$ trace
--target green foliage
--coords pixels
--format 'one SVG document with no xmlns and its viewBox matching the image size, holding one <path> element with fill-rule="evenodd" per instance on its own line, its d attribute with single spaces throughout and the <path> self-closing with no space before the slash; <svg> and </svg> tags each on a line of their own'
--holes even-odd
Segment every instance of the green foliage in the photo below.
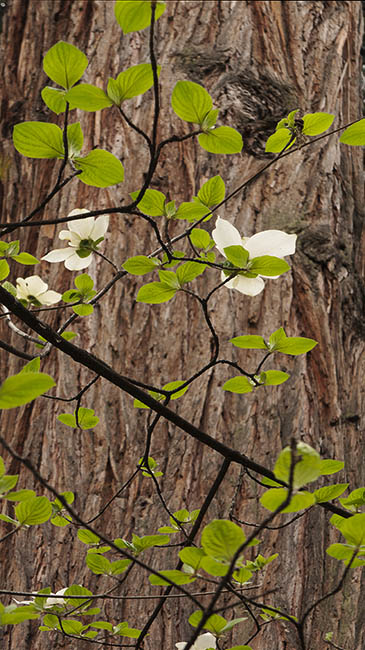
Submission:
<svg viewBox="0 0 365 650">
<path fill-rule="evenodd" d="M 174 111 L 182 120 L 195 123 L 201 126 L 208 113 L 211 111 L 213 105 L 212 100 L 208 92 L 200 85 L 194 82 L 188 81 L 178 81 L 175 86 L 172 94 L 171 101 L 172 107 Z"/>
<path fill-rule="evenodd" d="M 192 525 L 196 520 L 199 514 L 200 510 L 198 509 L 190 512 L 185 508 L 177 511 L 173 513 L 173 516 L 170 516 L 170 525 L 161 527 L 157 530 L 161 533 L 177 533 L 181 531 L 181 527 L 177 524 L 176 520 L 183 525 Z"/>
<path fill-rule="evenodd" d="M 363 119 L 358 122 L 348 127 L 343 133 L 340 138 L 340 142 L 346 144 L 353 146 L 365 146 L 365 119 Z"/>
<path fill-rule="evenodd" d="M 207 151 L 214 154 L 233 154 L 240 153 L 243 147 L 242 137 L 239 132 L 231 127 L 225 126 L 220 126 L 203 133 L 198 136 L 198 140 L 201 147 Z"/>
<path fill-rule="evenodd" d="M 63 136 L 62 131 L 57 125 L 44 122 L 33 122 L 31 121 L 18 124 L 14 126 L 13 135 L 13 142 L 14 146 L 18 152 L 25 156 L 33 158 L 43 158 L 50 159 L 57 158 L 62 159 L 64 155 Z"/>
<path fill-rule="evenodd" d="M 124 180 L 124 169 L 122 163 L 113 154 L 101 149 L 93 149 L 90 153 L 83 157 L 75 157 L 74 162 L 75 168 L 83 172 L 77 177 L 85 184 L 103 188 L 120 183 Z"/>
<path fill-rule="evenodd" d="M 347 498 L 341 498 L 340 501 L 341 505 L 351 512 L 356 513 L 358 509 L 365 505 L 365 488 L 358 488 L 352 491 L 351 491 Z"/>
<path fill-rule="evenodd" d="M 57 384 L 48 374 L 36 372 L 21 372 L 8 378 L 0 385 L 0 409 L 7 409 L 17 407 L 28 403 L 32 401 L 37 397 L 46 392 L 51 388 Z"/>
<path fill-rule="evenodd" d="M 323 487 L 315 490 L 314 495 L 316 503 L 320 503 L 327 502 L 334 499 L 339 497 L 347 488 L 349 484 L 345 483 L 343 484 L 336 484 L 328 486 Z"/>
<path fill-rule="evenodd" d="M 94 410 L 86 408 L 80 407 L 75 410 L 74 414 L 61 414 L 56 418 L 64 424 L 73 428 L 79 428 L 85 430 L 93 428 L 97 425 L 99 421 L 98 417 L 94 416 Z"/>
<path fill-rule="evenodd" d="M 196 578 L 178 570 L 164 570 L 159 573 L 163 576 L 173 582 L 174 584 L 179 585 L 189 584 L 195 581 Z M 166 585 L 171 584 L 165 580 L 161 577 L 154 575 L 150 575 L 149 580 L 152 585 Z"/>
<path fill-rule="evenodd" d="M 151 478 L 151 473 L 157 478 L 164 475 L 161 471 L 157 470 L 158 464 L 153 458 L 149 456 L 147 461 L 147 465 L 144 461 L 143 463 L 143 458 L 140 458 L 138 465 L 141 469 L 142 471 L 142 475 L 148 478 Z"/>
<path fill-rule="evenodd" d="M 159 304 L 168 301 L 175 296 L 176 291 L 180 288 L 179 286 L 175 289 L 169 284 L 165 282 L 152 282 L 141 287 L 138 292 L 136 299 L 137 302 L 141 302 L 149 304 Z"/>
<path fill-rule="evenodd" d="M 207 630 L 217 637 L 223 636 L 225 632 L 229 631 L 236 625 L 248 619 L 244 617 L 239 618 L 228 621 L 223 617 L 214 613 L 213 615 L 209 617 L 203 626 L 203 628 Z M 189 618 L 189 622 L 193 627 L 197 627 L 201 620 L 202 616 L 202 612 L 200 610 L 196 610 Z"/>
<path fill-rule="evenodd" d="M 216 175 L 203 184 L 197 195 L 194 199 L 198 199 L 202 204 L 209 208 L 210 208 L 220 203 L 224 200 L 225 194 L 225 185 L 223 180 L 220 175 Z"/>
<path fill-rule="evenodd" d="M 85 316 L 91 314 L 93 311 L 93 305 L 89 303 L 96 294 L 97 292 L 93 289 L 94 283 L 91 277 L 87 273 L 83 273 L 75 278 L 74 282 L 77 290 L 71 289 L 63 293 L 62 300 L 66 302 L 80 302 L 83 304 L 79 304 L 72 307 L 73 311 L 80 316 Z M 85 251 L 85 255 L 80 255 L 81 257 L 88 256 L 91 252 L 92 249 L 87 248 Z M 82 248 L 80 252 L 82 253 Z"/>
<path fill-rule="evenodd" d="M 331 125 L 334 119 L 334 115 L 322 112 L 308 114 L 303 117 L 302 121 L 297 119 L 298 108 L 290 113 L 287 117 L 279 121 L 276 128 L 276 132 L 267 139 L 265 151 L 267 152 L 278 153 L 282 152 L 285 148 L 289 149 L 296 141 L 297 137 L 302 135 L 315 136 L 325 132 Z"/>
<path fill-rule="evenodd" d="M 114 6 L 115 18 L 125 34 L 133 31 L 137 31 L 147 28 L 151 23 L 151 4 L 150 0 L 117 0 Z M 167 3 L 157 0 L 155 15 L 155 21 L 163 14 Z"/>
<path fill-rule="evenodd" d="M 20 525 L 25 526 L 40 524 L 49 520 L 52 514 L 52 506 L 48 499 L 44 496 L 38 497 L 31 497 L 19 503 L 15 508 L 15 513 Z"/>
<path fill-rule="evenodd" d="M 344 562 L 345 565 L 351 564 L 351 568 L 365 565 L 365 513 L 358 513 L 347 519 L 342 518 L 335 524 L 346 540 L 346 544 L 332 544 L 326 551 L 328 555 Z"/>
<path fill-rule="evenodd" d="M 63 41 L 60 41 L 50 48 L 44 57 L 43 62 L 43 68 L 48 77 L 66 90 L 72 87 L 82 76 L 88 64 L 88 59 L 77 47 Z"/>
<path fill-rule="evenodd" d="M 230 379 L 225 382 L 222 388 L 227 391 L 235 393 L 242 394 L 252 392 L 254 385 L 247 377 L 239 376 L 238 377 L 234 377 Z"/>
<path fill-rule="evenodd" d="M 147 189 L 143 197 L 137 204 L 138 209 L 144 214 L 155 217 L 158 216 L 166 215 L 166 208 L 165 210 L 166 199 L 165 195 L 161 192 L 157 190 Z M 135 202 L 140 192 L 136 191 L 129 194 Z"/>
<path fill-rule="evenodd" d="M 113 105 L 112 101 L 102 89 L 87 83 L 83 83 L 73 87 L 66 93 L 65 98 L 73 106 L 88 112 L 94 112 Z"/>
<path fill-rule="evenodd" d="M 128 259 L 122 266 L 127 272 L 133 275 L 143 275 L 156 269 L 160 264 L 159 260 L 155 258 L 151 258 L 141 255 L 139 255 Z"/>
<path fill-rule="evenodd" d="M 147 91 L 153 86 L 153 73 L 151 64 L 140 64 L 131 67 L 126 70 L 121 72 L 115 80 L 110 78 L 108 84 L 107 94 L 114 104 L 120 106 L 124 101 L 145 93 Z M 157 74 L 159 77 L 161 66 L 157 66 Z"/>
</svg>

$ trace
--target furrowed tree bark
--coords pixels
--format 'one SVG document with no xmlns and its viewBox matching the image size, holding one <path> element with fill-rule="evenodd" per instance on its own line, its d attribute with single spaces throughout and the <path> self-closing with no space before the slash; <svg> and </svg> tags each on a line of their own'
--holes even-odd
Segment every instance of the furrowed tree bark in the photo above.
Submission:
<svg viewBox="0 0 365 650">
<path fill-rule="evenodd" d="M 223 365 L 194 382 L 183 398 L 169 405 L 198 428 L 270 469 L 281 449 L 293 438 L 309 443 L 325 457 L 345 460 L 345 470 L 334 477 L 336 482 L 350 482 L 350 490 L 364 485 L 363 430 L 364 337 L 362 280 L 364 267 L 362 228 L 364 214 L 363 151 L 340 144 L 336 135 L 297 151 L 269 169 L 254 184 L 222 208 L 220 214 L 247 236 L 268 228 L 298 233 L 298 252 L 291 259 L 292 272 L 275 281 L 268 280 L 264 292 L 253 299 L 223 288 L 212 298 L 212 321 L 221 339 L 221 355 L 253 370 L 262 355 L 233 349 L 228 339 L 241 334 L 269 334 L 282 325 L 288 335 L 312 337 L 320 343 L 310 354 L 296 358 L 276 356 L 271 366 L 291 373 L 289 383 L 240 396 L 223 392 L 220 387 L 233 373 Z M 151 186 L 179 202 L 189 201 L 207 179 L 220 173 L 229 192 L 262 167 L 267 158 L 263 148 L 277 121 L 299 106 L 302 114 L 319 111 L 336 114 L 335 127 L 362 116 L 361 60 L 362 10 L 361 2 L 202 2 L 168 1 L 166 11 L 156 25 L 156 57 L 162 66 L 160 138 L 186 134 L 189 128 L 170 109 L 170 96 L 176 80 L 186 79 L 203 84 L 214 98 L 222 122 L 241 131 L 245 145 L 241 156 L 213 156 L 191 141 L 166 146 Z M 54 162 L 25 159 L 14 150 L 11 137 L 14 124 L 27 120 L 62 122 L 44 106 L 39 92 L 49 82 L 41 68 L 43 54 L 60 39 L 75 44 L 87 54 L 90 63 L 82 80 L 106 88 L 107 78 L 134 64 L 148 62 L 148 30 L 123 35 L 113 16 L 113 2 L 12 0 L 2 9 L 2 66 L 1 221 L 16 222 L 31 212 L 53 187 L 59 170 Z M 43 477 L 60 491 L 75 491 L 75 508 L 87 520 L 95 516 L 132 473 L 145 448 L 147 412 L 133 408 L 131 397 L 101 378 L 84 396 L 82 405 L 94 409 L 101 422 L 91 431 L 72 430 L 56 420 L 58 414 L 73 411 L 75 406 L 41 397 L 27 406 L 1 413 L 1 433 L 19 454 L 29 458 Z M 134 302 L 138 289 L 147 280 L 126 276 L 105 296 L 92 317 L 76 320 L 77 343 L 126 376 L 157 386 L 190 376 L 210 359 L 210 335 L 198 303 L 180 292 L 169 304 L 151 306 Z M 259 577 L 261 600 L 298 617 L 312 602 L 337 586 L 344 568 L 324 553 L 328 545 L 340 539 L 322 508 L 313 508 L 291 526 L 260 535 L 262 555 L 278 552 L 280 557 Z M 2 545 L 1 584 L 13 590 L 32 591 L 50 585 L 54 591 L 77 582 L 99 593 L 111 587 L 109 579 L 93 575 L 85 565 L 85 546 L 78 541 L 76 527 L 59 528 L 47 524 L 20 532 Z M 104 190 L 89 187 L 74 179 L 36 218 L 63 218 L 74 208 L 100 209 L 129 203 L 129 193 L 142 187 L 149 153 L 141 138 L 129 129 L 113 109 L 93 113 L 71 112 L 70 121 L 81 120 L 85 138 L 84 151 L 97 146 L 118 155 L 126 169 L 125 183 Z M 199 508 L 215 479 L 223 458 L 162 419 L 153 435 L 151 453 L 165 475 L 159 481 L 170 510 Z M 365 645 L 362 571 L 358 568 L 351 573 L 342 592 L 316 609 L 307 621 L 306 636 L 309 648 L 324 648 L 324 633 L 333 630 L 338 645 L 359 649 Z M 158 527 L 169 523 L 151 481 L 140 476 L 93 525 L 112 538 L 156 533 Z M 239 483 L 240 468 L 233 463 L 204 519 L 227 518 L 234 495 L 238 492 L 233 512 L 248 534 L 267 514 L 258 501 L 263 489 L 247 476 Z M 129 256 L 152 252 L 157 246 L 152 230 L 135 216 L 112 216 L 103 250 L 119 267 Z M 144 648 L 170 648 L 191 634 L 187 619 L 194 607 L 181 598 L 169 601 L 152 626 Z M 57 380 L 56 396 L 72 397 L 93 378 L 92 373 L 53 349 L 40 368 Z M 0 634 L 3 649 L 74 648 L 77 641 L 39 632 L 37 621 L 3 629 Z M 11 236 L 38 259 L 59 244 L 60 226 L 17 229 Z M 157 602 L 132 600 L 104 606 L 108 620 L 142 628 Z M 295 630 L 281 621 L 266 625 L 252 643 L 254 650 L 299 648 Z M 74 283 L 64 266 L 44 263 L 32 269 L 12 263 L 10 280 L 37 273 L 60 293 Z M 152 91 L 125 104 L 125 111 L 140 128 L 150 132 L 153 119 Z M 88 270 L 99 290 L 112 278 L 112 269 L 96 256 Z M 1 450 L 9 474 L 21 472 L 19 486 L 43 491 L 30 475 Z M 36 348 L 10 332 L 2 318 L 0 339 L 25 352 L 37 354 Z M 18 371 L 26 361 L 0 350 L 2 379 Z M 133 595 L 160 593 L 149 585 L 146 573 L 134 570 Z M 218 282 L 218 274 L 206 272 L 195 284 L 203 297 Z M 234 629 L 231 645 L 243 644 L 254 628 L 250 620 Z M 156 553 L 155 568 L 174 568 L 174 549 Z M 39 315 L 55 329 L 65 321 L 64 311 Z M 181 222 L 171 222 L 170 237 L 182 231 Z M 234 617 L 245 615 L 236 607 Z M 276 525 L 289 519 L 283 514 Z"/>
</svg>

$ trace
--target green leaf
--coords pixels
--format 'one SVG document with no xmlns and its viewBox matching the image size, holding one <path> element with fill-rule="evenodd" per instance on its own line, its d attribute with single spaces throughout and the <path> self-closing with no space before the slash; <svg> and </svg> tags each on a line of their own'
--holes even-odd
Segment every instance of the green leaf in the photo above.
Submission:
<svg viewBox="0 0 365 650">
<path fill-rule="evenodd" d="M 275 257 L 266 255 L 254 258 L 249 262 L 249 267 L 250 271 L 259 274 L 270 277 L 279 275 L 291 269 L 285 260 Z"/>
<path fill-rule="evenodd" d="M 183 380 L 177 380 L 168 383 L 162 387 L 165 390 L 170 391 L 174 390 L 185 383 Z M 177 399 L 185 394 L 189 387 L 190 386 L 185 386 L 184 388 L 179 391 L 176 392 L 171 395 L 171 400 L 173 400 Z"/>
<path fill-rule="evenodd" d="M 34 265 L 39 263 L 39 260 L 30 254 L 25 252 L 16 255 L 12 255 L 11 258 L 17 262 L 20 263 L 24 265 Z"/>
<path fill-rule="evenodd" d="M 15 514 L 21 525 L 34 525 L 43 523 L 49 520 L 52 514 L 52 507 L 50 501 L 44 496 L 39 497 L 33 497 L 19 503 L 15 508 Z"/>
<path fill-rule="evenodd" d="M 34 372 L 38 373 L 40 368 L 40 359 L 41 358 L 37 357 L 27 363 L 22 369 L 19 374 L 23 373 Z"/>
<path fill-rule="evenodd" d="M 346 520 L 341 526 L 341 532 L 346 539 L 347 542 L 356 546 L 360 546 L 365 544 L 365 513 L 360 513 L 354 515 Z"/>
<path fill-rule="evenodd" d="M 213 129 L 207 133 L 199 134 L 198 139 L 199 143 L 202 148 L 211 153 L 218 154 L 233 154 L 240 153 L 243 147 L 243 143 L 241 134 L 233 128 L 226 126 L 222 126 Z"/>
<path fill-rule="evenodd" d="M 243 248 L 245 247 L 238 245 L 232 245 L 224 248 L 224 254 L 229 261 L 235 266 L 239 268 L 245 268 L 248 261 L 249 255 L 248 251 Z"/>
<path fill-rule="evenodd" d="M 0 281 L 2 281 L 9 275 L 10 271 L 9 265 L 7 261 L 3 259 L 4 260 L 0 260 Z"/>
<path fill-rule="evenodd" d="M 201 264 L 197 262 L 187 262 L 179 267 L 176 272 L 177 277 L 179 282 L 181 286 L 186 283 L 190 282 L 200 275 L 204 272 L 206 268 L 206 264 Z"/>
<path fill-rule="evenodd" d="M 178 585 L 189 584 L 197 579 L 181 571 L 177 570 L 164 570 L 159 573 L 164 576 L 173 582 Z M 154 575 L 150 575 L 149 580 L 152 585 L 168 585 L 169 583 L 161 577 Z"/>
<path fill-rule="evenodd" d="M 353 146 L 361 146 L 365 145 L 365 119 L 363 119 L 358 122 L 348 127 L 343 133 L 340 138 L 340 142 L 346 144 Z"/>
<path fill-rule="evenodd" d="M 46 392 L 51 388 L 57 384 L 48 374 L 31 372 L 14 375 L 6 379 L 0 387 L 0 409 L 7 409 L 17 407 L 30 402 L 40 395 Z"/>
<path fill-rule="evenodd" d="M 172 107 L 174 111 L 182 120 L 199 124 L 200 125 L 213 106 L 211 97 L 207 91 L 200 85 L 194 82 L 188 81 L 178 81 L 175 86 L 172 94 L 171 101 Z"/>
<path fill-rule="evenodd" d="M 266 152 L 279 153 L 283 151 L 288 144 L 292 136 L 291 131 L 285 128 L 281 128 L 278 130 L 267 139 L 265 150 Z M 295 143 L 295 138 L 288 148 L 288 149 Z"/>
<path fill-rule="evenodd" d="M 115 16 L 117 21 L 125 34 L 133 31 L 137 31 L 147 28 L 151 23 L 151 1 L 142 0 L 116 0 L 114 8 Z M 165 2 L 158 1 L 156 5 L 155 20 L 158 20 L 165 10 Z"/>
<path fill-rule="evenodd" d="M 179 207 L 174 216 L 175 219 L 183 219 L 193 223 L 198 220 L 207 215 L 208 209 L 203 204 L 195 202 L 183 202 Z"/>
<path fill-rule="evenodd" d="M 240 376 L 229 379 L 223 384 L 222 389 L 230 392 L 242 394 L 252 392 L 254 386 L 250 382 L 248 378 Z"/>
<path fill-rule="evenodd" d="M 141 630 L 135 628 L 131 628 L 129 627 L 127 622 L 122 622 L 113 628 L 113 634 L 117 634 L 121 636 L 126 636 L 130 638 L 138 638 L 141 632 Z"/>
<path fill-rule="evenodd" d="M 23 501 L 36 496 L 36 493 L 32 490 L 24 489 L 16 492 L 10 492 L 4 497 L 8 500 L 13 501 Z"/>
<path fill-rule="evenodd" d="M 313 349 L 317 345 L 316 341 L 308 338 L 300 337 L 287 337 L 284 341 L 276 345 L 271 350 L 291 355 L 297 355 L 306 353 Z"/>
<path fill-rule="evenodd" d="M 0 614 L 0 625 L 14 625 L 22 622 L 27 620 L 38 619 L 40 616 L 40 612 L 34 609 L 34 605 L 20 606 L 10 605 L 3 610 Z"/>
<path fill-rule="evenodd" d="M 241 617 L 239 618 L 233 619 L 226 624 L 222 631 L 222 632 L 226 632 L 231 630 L 234 626 L 248 619 L 246 618 L 248 617 Z"/>
<path fill-rule="evenodd" d="M 66 101 L 65 97 L 66 91 L 46 86 L 41 93 L 42 99 L 49 109 L 58 115 L 66 110 Z M 70 109 L 76 108 L 70 104 Z"/>
<path fill-rule="evenodd" d="M 336 473 L 344 468 L 344 462 L 330 459 L 320 460 L 320 471 L 321 475 L 327 475 L 331 474 Z"/>
<path fill-rule="evenodd" d="M 167 544 L 170 540 L 169 536 L 165 535 L 148 535 L 140 537 L 134 534 L 132 536 L 132 543 L 137 553 L 139 553 L 149 548 L 150 548 Z"/>
<path fill-rule="evenodd" d="M 79 335 L 74 332 L 70 331 L 69 331 L 61 334 L 62 338 L 63 338 L 67 341 L 70 341 Z"/>
<path fill-rule="evenodd" d="M 127 272 L 136 275 L 143 275 L 152 271 L 156 269 L 160 264 L 159 260 L 155 258 L 150 258 L 144 255 L 140 255 L 128 259 L 122 266 Z"/>
<path fill-rule="evenodd" d="M 50 48 L 44 57 L 43 62 L 43 68 L 48 77 L 61 86 L 66 89 L 71 88 L 82 76 L 88 64 L 88 59 L 77 47 L 63 41 L 60 41 Z"/>
<path fill-rule="evenodd" d="M 212 240 L 208 232 L 199 228 L 194 228 L 190 234 L 190 238 L 192 243 L 195 248 L 199 248 L 206 249 L 210 246 Z"/>
<path fill-rule="evenodd" d="M 239 646 L 234 646 L 230 648 L 227 649 L 229 650 L 252 650 L 252 647 L 247 645 L 237 645 Z"/>
<path fill-rule="evenodd" d="M 168 285 L 164 283 L 158 282 L 153 282 L 148 284 L 141 287 L 138 292 L 136 299 L 137 302 L 141 302 L 149 304 L 157 304 L 165 302 L 173 298 L 177 290 Z"/>
<path fill-rule="evenodd" d="M 138 209 L 144 214 L 151 216 L 161 216 L 165 214 L 165 208 L 166 196 L 161 192 L 157 190 L 147 189 L 143 197 L 137 205 Z M 136 191 L 130 194 L 133 200 L 136 200 L 140 192 Z"/>
<path fill-rule="evenodd" d="M 204 183 L 198 193 L 198 197 L 202 203 L 209 207 L 216 205 L 224 200 L 225 194 L 225 185 L 223 180 L 220 175 L 216 175 L 205 183 Z"/>
<path fill-rule="evenodd" d="M 75 158 L 74 162 L 76 169 L 83 171 L 78 177 L 85 184 L 97 187 L 106 187 L 120 183 L 124 180 L 124 169 L 122 164 L 113 154 L 101 149 L 95 149 L 82 158 Z"/>
<path fill-rule="evenodd" d="M 340 496 L 348 487 L 348 482 L 343 484 L 337 484 L 323 487 L 318 489 L 314 491 L 314 496 L 317 503 L 321 503 L 329 501 L 334 499 Z"/>
<path fill-rule="evenodd" d="M 356 509 L 364 505 L 365 505 L 365 488 L 359 488 L 354 490 L 345 498 L 339 499 L 342 506 L 351 511 L 356 512 Z"/>
<path fill-rule="evenodd" d="M 243 584 L 249 581 L 252 576 L 252 572 L 249 569 L 245 568 L 241 568 L 239 569 L 233 573 L 233 579 L 240 584 Z"/>
<path fill-rule="evenodd" d="M 202 557 L 205 557 L 205 553 L 202 549 L 194 547 L 184 547 L 178 554 L 181 561 L 185 564 L 191 567 L 196 571 L 198 570 L 201 564 Z"/>
<path fill-rule="evenodd" d="M 127 69 L 119 74 L 115 81 L 115 86 L 113 83 L 113 91 L 114 97 L 113 102 L 119 105 L 126 100 L 145 93 L 147 91 L 153 86 L 153 74 L 151 64 L 138 64 Z M 158 64 L 157 69 L 157 75 L 159 76 L 161 68 Z M 108 87 L 108 96 L 109 94 L 109 85 Z"/>
<path fill-rule="evenodd" d="M 101 575 L 101 574 L 105 575 L 109 575 L 111 568 L 111 564 L 107 558 L 102 555 L 98 554 L 88 554 L 86 557 L 86 563 L 90 570 L 95 574 Z"/>
<path fill-rule="evenodd" d="M 72 158 L 79 155 L 83 146 L 83 134 L 80 123 L 78 122 L 68 125 L 67 129 L 68 149 L 68 157 Z"/>
<path fill-rule="evenodd" d="M 263 385 L 279 385 L 285 382 L 291 376 L 286 373 L 281 371 L 273 370 L 268 370 L 260 373 L 259 380 Z"/>
<path fill-rule="evenodd" d="M 80 407 L 78 411 L 78 428 L 85 430 L 93 428 L 98 424 L 99 420 L 98 416 L 94 416 L 94 410 Z M 77 428 L 76 415 L 76 410 L 74 414 L 60 414 L 57 419 L 64 424 L 73 428 Z"/>
<path fill-rule="evenodd" d="M 16 297 L 17 291 L 16 293 L 16 289 L 10 282 L 6 281 L 2 284 L 2 287 L 12 295 L 15 297 Z M 1 261 L 0 260 L 0 265 L 1 265 Z M 0 267 L 1 269 L 1 266 Z"/>
<path fill-rule="evenodd" d="M 107 630 L 111 632 L 113 631 L 113 627 L 112 624 L 106 621 L 93 621 L 91 625 L 93 627 L 97 629 L 103 629 Z"/>
<path fill-rule="evenodd" d="M 79 304 L 81 305 L 76 305 L 72 307 L 73 311 L 78 315 L 81 316 L 85 316 L 89 315 L 94 312 L 93 311 L 93 305 L 89 304 Z"/>
<path fill-rule="evenodd" d="M 272 512 L 278 509 L 282 503 L 287 499 L 288 490 L 285 488 L 274 489 L 267 490 L 260 498 L 260 503 L 267 509 Z M 313 494 L 305 491 L 300 491 L 302 492 L 292 495 L 290 503 L 285 509 L 280 512 L 285 513 L 290 513 L 299 511 L 310 507 L 315 504 L 315 498 Z"/>
<path fill-rule="evenodd" d="M 318 452 L 305 443 L 299 442 L 297 445 L 297 455 L 300 460 L 296 463 L 294 471 L 294 478 L 293 485 L 296 490 L 307 484 L 316 480 L 321 475 L 320 468 L 320 458 Z M 274 469 L 274 473 L 277 478 L 287 483 L 289 482 L 292 453 L 290 448 L 286 447 L 281 452 L 276 462 Z"/>
<path fill-rule="evenodd" d="M 70 102 L 73 106 L 85 111 L 92 112 L 112 106 L 113 102 L 102 89 L 90 84 L 85 83 L 75 86 L 68 91 L 65 96 L 65 99 Z"/>
<path fill-rule="evenodd" d="M 201 567 L 204 571 L 210 575 L 217 577 L 222 577 L 226 575 L 229 569 L 229 562 L 220 562 L 206 555 L 201 562 Z"/>
<path fill-rule="evenodd" d="M 119 575 L 125 572 L 130 565 L 132 561 L 127 559 L 122 559 L 111 563 L 111 568 L 110 575 Z"/>
<path fill-rule="evenodd" d="M 77 534 L 78 539 L 85 544 L 97 544 L 100 540 L 100 538 L 94 533 L 93 532 L 86 529 L 78 529 Z"/>
<path fill-rule="evenodd" d="M 3 495 L 10 490 L 17 484 L 18 480 L 18 475 L 5 475 L 0 478 L 0 495 Z"/>
<path fill-rule="evenodd" d="M 245 541 L 246 537 L 242 529 L 236 524 L 227 520 L 214 520 L 204 527 L 201 538 L 201 545 L 206 555 L 210 556 L 217 560 L 227 561 L 230 562 L 238 549 Z"/>
<path fill-rule="evenodd" d="M 80 292 L 87 292 L 93 289 L 94 283 L 93 279 L 86 273 L 84 273 L 76 277 L 74 281 L 75 285 Z"/>
<path fill-rule="evenodd" d="M 230 342 L 235 346 L 239 348 L 246 349 L 261 349 L 268 350 L 268 347 L 264 340 L 262 336 L 254 335 L 246 335 L 244 336 L 240 336 L 230 339 Z"/>
<path fill-rule="evenodd" d="M 203 628 L 209 630 L 213 635 L 219 636 L 227 624 L 227 620 L 223 617 L 214 613 L 213 615 L 209 617 L 203 626 Z M 201 610 L 197 610 L 189 617 L 188 621 L 193 627 L 197 627 L 202 617 L 202 613 Z"/>
<path fill-rule="evenodd" d="M 64 527 L 70 524 L 70 521 L 64 517 L 60 515 L 56 515 L 51 518 L 51 522 L 54 526 L 59 527 Z"/>
<path fill-rule="evenodd" d="M 64 155 L 63 136 L 62 131 L 57 125 L 44 122 L 29 121 L 15 125 L 13 131 L 13 143 L 16 150 L 23 155 L 32 158 L 43 158 L 50 159 L 57 158 L 62 159 Z"/>
<path fill-rule="evenodd" d="M 334 115 L 322 112 L 306 114 L 303 118 L 303 122 L 304 124 L 302 132 L 305 135 L 313 136 L 321 134 L 329 128 L 333 122 L 334 118 Z"/>
</svg>

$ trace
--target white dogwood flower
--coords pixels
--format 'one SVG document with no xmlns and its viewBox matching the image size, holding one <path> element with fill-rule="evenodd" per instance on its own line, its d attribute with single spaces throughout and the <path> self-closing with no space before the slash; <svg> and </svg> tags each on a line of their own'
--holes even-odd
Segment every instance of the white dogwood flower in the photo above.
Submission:
<svg viewBox="0 0 365 650">
<path fill-rule="evenodd" d="M 98 244 L 103 240 L 109 224 L 109 215 L 103 215 L 97 218 L 91 217 L 71 221 L 68 225 L 68 230 L 62 230 L 58 237 L 63 240 L 69 240 L 68 243 L 69 248 L 56 249 L 45 255 L 42 259 L 51 263 L 64 262 L 65 266 L 68 270 L 81 270 L 87 268 L 90 264 L 92 260 L 92 252 L 97 249 Z M 75 209 L 67 216 L 71 217 L 80 214 L 86 214 L 90 210 L 82 209 Z"/>
<path fill-rule="evenodd" d="M 49 594 L 42 608 L 50 608 L 56 605 L 60 606 L 64 606 L 66 603 L 65 599 L 61 598 L 56 598 L 53 596 L 62 596 L 69 587 L 65 587 L 54 594 L 53 593 Z M 32 592 L 36 595 L 29 600 L 18 601 L 17 599 L 13 598 L 17 605 L 25 605 L 34 604 L 36 597 L 43 595 L 36 592 Z"/>
<path fill-rule="evenodd" d="M 216 638 L 212 634 L 208 632 L 198 637 L 193 645 L 192 644 L 191 650 L 201 650 L 216 649 Z M 184 650 L 188 642 L 179 642 L 175 644 L 175 645 L 178 650 Z"/>
<path fill-rule="evenodd" d="M 38 307 L 44 305 L 48 306 L 56 303 L 60 301 L 62 297 L 61 294 L 52 290 L 48 290 L 48 285 L 36 274 L 25 279 L 21 278 L 17 278 L 16 283 L 16 298 L 27 305 L 33 305 Z"/>
<path fill-rule="evenodd" d="M 249 238 L 241 237 L 240 233 L 232 224 L 225 220 L 218 217 L 216 222 L 216 226 L 212 233 L 216 246 L 223 256 L 225 256 L 224 249 L 231 246 L 239 246 L 244 248 L 249 254 L 248 262 L 255 258 L 264 256 L 268 256 L 280 258 L 295 253 L 296 235 L 291 235 L 278 230 L 269 230 L 258 233 Z M 254 296 L 260 293 L 264 288 L 265 284 L 263 278 L 269 277 L 274 279 L 280 276 L 267 276 L 261 273 L 253 277 L 239 273 L 224 285 L 231 289 L 235 289 L 246 295 Z M 222 279 L 227 279 L 226 274 L 222 271 Z"/>
</svg>

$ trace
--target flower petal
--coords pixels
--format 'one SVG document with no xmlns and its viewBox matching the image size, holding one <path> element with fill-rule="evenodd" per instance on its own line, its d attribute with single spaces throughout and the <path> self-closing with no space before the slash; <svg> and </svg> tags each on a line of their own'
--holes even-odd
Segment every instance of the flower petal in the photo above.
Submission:
<svg viewBox="0 0 365 650">
<path fill-rule="evenodd" d="M 95 221 L 94 217 L 88 217 L 88 218 L 76 220 L 69 223 L 68 227 L 71 232 L 76 234 L 82 239 L 87 239 L 91 237 L 91 233 L 94 227 L 94 223 Z"/>
<path fill-rule="evenodd" d="M 216 648 L 216 639 L 210 632 L 207 633 L 199 636 L 195 642 L 193 646 L 194 650 L 206 650 L 209 648 Z"/>
<path fill-rule="evenodd" d="M 219 251 L 224 255 L 224 248 L 231 246 L 236 245 L 242 246 L 243 244 L 241 236 L 239 232 L 232 224 L 225 220 L 218 217 L 216 223 L 216 227 L 212 233 L 212 237 L 214 240 Z"/>
<path fill-rule="evenodd" d="M 18 278 L 17 283 L 22 287 L 22 291 L 24 291 L 27 296 L 31 295 L 35 297 L 47 291 L 48 285 L 37 275 L 27 277 L 26 279 Z"/>
<path fill-rule="evenodd" d="M 70 240 L 72 236 L 72 233 L 68 230 L 63 230 L 61 231 L 60 231 L 59 235 L 58 235 L 61 240 Z"/>
<path fill-rule="evenodd" d="M 187 644 L 187 642 L 179 642 L 175 644 L 175 645 L 178 650 L 184 650 Z"/>
<path fill-rule="evenodd" d="M 62 294 L 52 290 L 50 290 L 38 296 L 39 301 L 44 305 L 51 305 L 56 303 L 60 301 L 62 297 Z"/>
<path fill-rule="evenodd" d="M 69 270 L 81 270 L 87 268 L 91 264 L 92 258 L 92 254 L 84 258 L 79 257 L 76 252 L 71 249 L 71 254 L 65 262 L 65 267 Z"/>
<path fill-rule="evenodd" d="M 266 255 L 283 258 L 284 256 L 295 254 L 296 235 L 294 234 L 290 235 L 284 232 L 277 230 L 267 230 L 254 235 L 245 241 L 244 247 L 249 251 L 250 259 L 261 256 Z"/>
<path fill-rule="evenodd" d="M 71 248 L 65 248 L 61 249 L 56 249 L 50 252 L 41 258 L 41 259 L 46 261 L 52 263 L 62 262 L 66 260 L 70 257 L 75 254 L 75 250 L 74 252 Z"/>
<path fill-rule="evenodd" d="M 93 241 L 97 241 L 100 237 L 103 237 L 107 230 L 109 225 L 109 215 L 101 215 L 100 217 L 96 218 L 94 226 L 90 235 L 90 236 Z"/>
<path fill-rule="evenodd" d="M 242 293 L 246 295 L 253 296 L 258 295 L 264 288 L 265 284 L 261 277 L 259 276 L 255 278 L 250 278 L 238 275 L 224 285 L 225 286 L 230 289 L 235 289 Z M 222 271 L 222 280 L 226 279 L 225 275 Z"/>
</svg>

